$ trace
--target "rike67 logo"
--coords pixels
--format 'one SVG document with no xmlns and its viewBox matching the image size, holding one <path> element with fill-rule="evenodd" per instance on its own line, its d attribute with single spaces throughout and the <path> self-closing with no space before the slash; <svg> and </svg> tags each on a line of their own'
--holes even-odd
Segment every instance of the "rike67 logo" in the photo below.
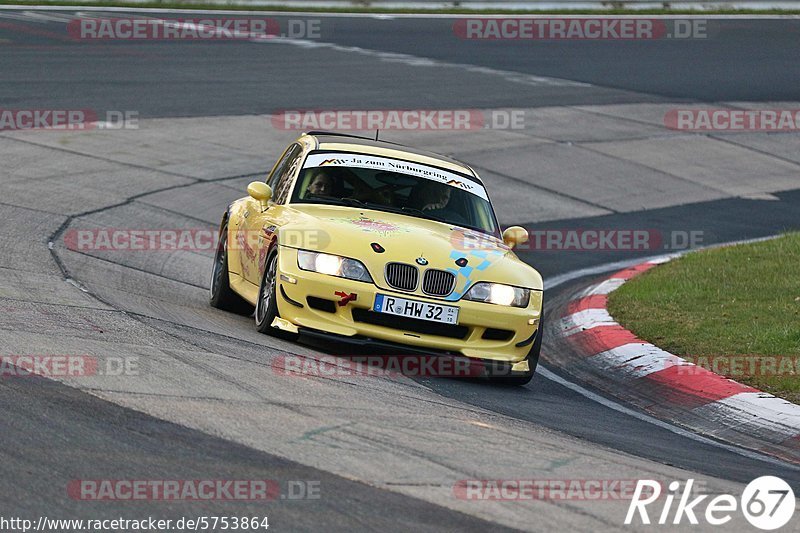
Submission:
<svg viewBox="0 0 800 533">
<path fill-rule="evenodd" d="M 717 495 L 707 501 L 708 495 L 700 495 L 692 498 L 693 479 L 689 479 L 682 488 L 680 481 L 672 481 L 668 486 L 668 491 L 663 500 L 663 508 L 653 504 L 662 497 L 662 484 L 654 480 L 638 480 L 624 523 L 628 525 L 638 522 L 642 524 L 677 525 L 687 522 L 692 525 L 699 524 L 698 516 L 702 518 L 710 525 L 719 526 L 729 523 L 736 512 L 741 512 L 751 525 L 762 530 L 775 530 L 784 526 L 791 520 L 795 510 L 796 502 L 793 490 L 784 480 L 773 476 L 763 476 L 749 482 L 738 501 L 733 495 L 725 494 Z M 649 512 L 654 512 L 651 519 Z"/>
</svg>

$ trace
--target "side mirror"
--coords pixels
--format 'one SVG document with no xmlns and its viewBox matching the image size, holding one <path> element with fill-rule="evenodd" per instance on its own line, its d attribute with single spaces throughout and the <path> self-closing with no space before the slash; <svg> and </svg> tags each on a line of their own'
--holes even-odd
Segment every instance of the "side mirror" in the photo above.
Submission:
<svg viewBox="0 0 800 533">
<path fill-rule="evenodd" d="M 504 231 L 502 235 L 504 243 L 508 246 L 513 248 L 529 241 L 529 234 L 525 228 L 518 226 L 511 226 Z"/>
<path fill-rule="evenodd" d="M 266 183 L 255 181 L 248 184 L 247 191 L 249 196 L 259 201 L 262 207 L 262 210 L 268 208 L 267 204 L 272 197 L 272 190 Z"/>
</svg>

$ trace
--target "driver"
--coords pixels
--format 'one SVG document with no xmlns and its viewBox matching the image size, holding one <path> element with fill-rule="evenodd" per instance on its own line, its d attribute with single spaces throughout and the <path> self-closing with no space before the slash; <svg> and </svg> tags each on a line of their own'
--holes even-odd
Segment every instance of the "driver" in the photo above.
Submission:
<svg viewBox="0 0 800 533">
<path fill-rule="evenodd" d="M 306 189 L 306 195 L 332 196 L 335 188 L 335 181 L 332 175 L 328 171 L 327 169 L 318 169 L 315 173 Z"/>
<path fill-rule="evenodd" d="M 315 170 L 306 189 L 306 196 L 312 195 L 321 196 L 332 196 L 341 197 L 344 193 L 341 186 L 346 183 L 353 188 L 352 198 L 362 201 L 366 201 L 378 203 L 389 206 L 391 202 L 391 193 L 383 189 L 374 189 L 349 169 L 342 167 L 324 167 Z"/>
</svg>

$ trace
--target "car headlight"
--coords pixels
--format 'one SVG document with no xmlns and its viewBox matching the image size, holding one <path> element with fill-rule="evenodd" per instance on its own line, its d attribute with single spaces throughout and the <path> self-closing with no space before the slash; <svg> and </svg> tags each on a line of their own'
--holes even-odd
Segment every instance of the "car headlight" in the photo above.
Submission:
<svg viewBox="0 0 800 533">
<path fill-rule="evenodd" d="M 530 298 L 530 289 L 515 287 L 496 283 L 484 282 L 479 282 L 472 286 L 463 299 L 500 305 L 527 308 Z"/>
<path fill-rule="evenodd" d="M 364 265 L 360 261 L 340 256 L 304 250 L 298 250 L 298 267 L 303 270 L 316 272 L 328 275 L 340 277 L 359 281 L 372 282 L 372 278 Z"/>
</svg>

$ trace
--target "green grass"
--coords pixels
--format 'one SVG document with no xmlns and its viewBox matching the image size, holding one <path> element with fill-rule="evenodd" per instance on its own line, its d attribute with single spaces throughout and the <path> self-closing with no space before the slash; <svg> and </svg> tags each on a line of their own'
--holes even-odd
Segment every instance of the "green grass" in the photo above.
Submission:
<svg viewBox="0 0 800 533">
<path fill-rule="evenodd" d="M 628 282 L 609 296 L 609 310 L 616 320 L 639 337 L 660 347 L 709 368 L 715 356 L 723 362 L 746 361 L 742 367 L 735 366 L 726 372 L 727 376 L 800 404 L 800 375 L 793 371 L 800 370 L 800 233 L 792 233 L 773 240 L 696 252 L 652 269 Z M 746 359 L 728 356 L 761 356 Z"/>
<path fill-rule="evenodd" d="M 292 7 L 277 5 L 252 6 L 228 4 L 210 4 L 199 1 L 152 1 L 139 3 L 120 1 L 101 1 L 87 2 L 39 0 L 0 0 L 0 5 L 31 5 L 93 7 L 114 7 L 137 8 L 224 10 L 325 13 L 401 13 L 440 14 L 560 14 L 568 15 L 587 14 L 679 15 L 684 14 L 706 15 L 735 14 L 741 15 L 772 14 L 800 14 L 800 10 L 760 9 L 724 9 L 698 10 L 686 9 L 680 10 L 659 8 L 635 10 L 619 8 L 608 9 L 580 10 L 565 9 L 553 10 L 527 9 L 523 10 L 501 9 L 473 9 L 460 7 L 421 9 L 403 9 L 378 7 L 369 5 L 357 5 L 346 7 Z"/>
</svg>

